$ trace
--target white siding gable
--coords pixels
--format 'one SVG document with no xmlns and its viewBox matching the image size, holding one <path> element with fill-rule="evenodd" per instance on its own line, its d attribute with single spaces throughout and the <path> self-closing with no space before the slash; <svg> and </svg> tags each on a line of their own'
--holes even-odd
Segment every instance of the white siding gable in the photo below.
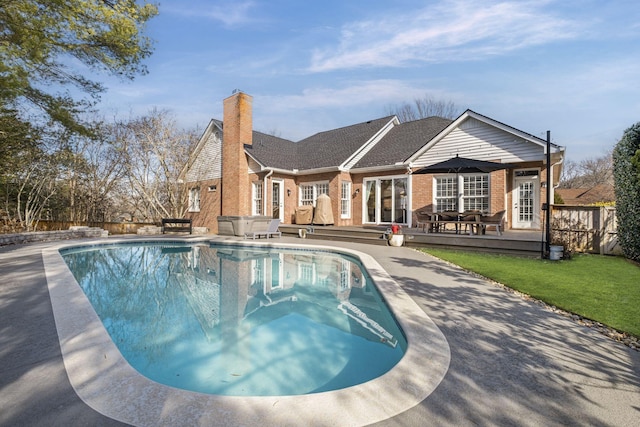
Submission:
<svg viewBox="0 0 640 427">
<path fill-rule="evenodd" d="M 221 134 L 216 126 L 212 130 L 208 129 L 202 137 L 206 139 L 200 143 L 200 150 L 196 152 L 191 164 L 185 176 L 185 182 L 193 182 L 221 178 Z"/>
<path fill-rule="evenodd" d="M 413 167 L 423 167 L 457 156 L 489 161 L 499 161 L 503 163 L 513 163 L 544 160 L 544 147 L 514 134 L 498 128 L 472 117 L 468 117 L 445 135 L 413 161 Z"/>
<path fill-rule="evenodd" d="M 248 172 L 250 173 L 254 173 L 256 174 L 262 171 L 262 166 L 251 157 L 249 155 L 248 160 Z"/>
</svg>

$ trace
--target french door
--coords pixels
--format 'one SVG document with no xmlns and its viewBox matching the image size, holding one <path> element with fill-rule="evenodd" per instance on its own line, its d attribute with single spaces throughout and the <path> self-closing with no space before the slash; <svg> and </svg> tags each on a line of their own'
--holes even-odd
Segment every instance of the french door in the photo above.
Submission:
<svg viewBox="0 0 640 427">
<path fill-rule="evenodd" d="M 539 191 L 540 185 L 539 174 L 539 170 L 519 170 L 515 172 L 514 183 L 512 219 L 513 228 L 527 229 L 540 227 L 540 206 L 539 201 L 540 195 Z"/>
<path fill-rule="evenodd" d="M 407 177 L 386 178 L 368 179 L 364 181 L 365 195 L 365 203 L 363 203 L 363 217 L 365 223 L 386 224 L 395 222 L 398 223 L 407 223 L 408 219 L 407 214 L 407 208 L 408 204 L 407 195 Z"/>
<path fill-rule="evenodd" d="M 272 180 L 272 218 L 277 219 L 284 220 L 284 182 L 280 180 Z"/>
</svg>

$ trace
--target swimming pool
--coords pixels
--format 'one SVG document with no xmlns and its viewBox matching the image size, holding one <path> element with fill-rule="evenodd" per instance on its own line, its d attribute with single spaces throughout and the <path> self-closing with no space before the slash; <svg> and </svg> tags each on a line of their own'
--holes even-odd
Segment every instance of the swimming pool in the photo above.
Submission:
<svg viewBox="0 0 640 427">
<path fill-rule="evenodd" d="M 141 244 L 150 241 L 171 244 L 177 242 L 206 242 L 210 240 L 232 246 L 243 245 L 249 248 L 274 244 L 244 241 L 227 237 L 132 237 L 85 240 L 81 242 L 58 242 L 43 249 L 42 254 L 47 283 L 62 355 L 67 376 L 74 390 L 87 405 L 107 417 L 136 426 L 166 426 L 185 425 L 218 426 L 238 425 L 253 426 L 316 425 L 367 425 L 386 419 L 411 408 L 427 397 L 438 385 L 446 373 L 450 362 L 450 351 L 446 339 L 433 322 L 386 272 L 371 254 L 401 262 L 405 248 L 390 249 L 345 243 L 338 248 L 317 242 L 278 238 L 278 247 L 334 251 L 356 257 L 364 267 L 390 308 L 405 334 L 408 345 L 404 357 L 388 372 L 365 383 L 337 390 L 293 396 L 222 396 L 188 391 L 151 381 L 132 368 L 117 348 L 60 254 L 63 249 L 136 241 Z"/>
<path fill-rule="evenodd" d="M 63 257 L 120 351 L 131 366 L 146 377 L 163 384 L 197 392 L 234 396 L 283 396 L 330 391 L 360 384 L 382 375 L 393 367 L 404 355 L 407 341 L 370 278 L 356 258 L 327 251 L 204 244 L 160 244 L 124 244 L 62 251 Z"/>
</svg>

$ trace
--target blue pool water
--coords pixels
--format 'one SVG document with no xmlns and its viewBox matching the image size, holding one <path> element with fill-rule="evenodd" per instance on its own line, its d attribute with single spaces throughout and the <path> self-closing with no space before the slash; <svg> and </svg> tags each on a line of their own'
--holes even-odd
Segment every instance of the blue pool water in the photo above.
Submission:
<svg viewBox="0 0 640 427">
<path fill-rule="evenodd" d="M 63 257 L 125 359 L 140 373 L 157 382 L 179 388 L 211 394 L 264 396 L 297 395 L 340 389 L 368 381 L 387 372 L 401 359 L 406 348 L 406 339 L 361 264 L 348 256 L 319 251 L 277 250 L 224 245 L 193 245 L 123 244 L 62 251 Z"/>
</svg>

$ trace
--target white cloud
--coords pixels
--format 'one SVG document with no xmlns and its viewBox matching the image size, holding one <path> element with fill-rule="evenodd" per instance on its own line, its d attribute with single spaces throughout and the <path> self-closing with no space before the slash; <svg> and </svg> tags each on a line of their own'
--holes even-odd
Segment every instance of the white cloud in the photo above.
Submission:
<svg viewBox="0 0 640 427">
<path fill-rule="evenodd" d="M 220 5 L 211 7 L 207 11 L 205 8 L 203 15 L 220 21 L 229 26 L 234 26 L 247 23 L 253 21 L 249 14 L 251 10 L 255 5 L 253 1 L 238 2 L 230 1 Z"/>
<path fill-rule="evenodd" d="M 405 66 L 410 63 L 432 63 L 464 59 L 475 59 L 490 55 L 504 54 L 522 48 L 574 37 L 579 27 L 578 23 L 552 15 L 543 9 L 544 2 L 505 1 L 500 3 L 472 0 L 452 0 L 409 14 L 390 16 L 347 24 L 342 29 L 339 46 L 318 50 L 313 53 L 310 71 L 320 72 L 361 67 L 390 67 Z"/>
<path fill-rule="evenodd" d="M 255 21 L 255 18 L 249 13 L 254 9 L 257 4 L 253 1 L 232 1 L 216 2 L 217 4 L 211 6 L 209 0 L 204 3 L 181 5 L 181 7 L 165 8 L 161 6 L 161 12 L 169 12 L 183 16 L 194 17 L 202 17 L 212 19 L 221 22 L 227 27 L 231 27 L 246 24 Z"/>
</svg>

